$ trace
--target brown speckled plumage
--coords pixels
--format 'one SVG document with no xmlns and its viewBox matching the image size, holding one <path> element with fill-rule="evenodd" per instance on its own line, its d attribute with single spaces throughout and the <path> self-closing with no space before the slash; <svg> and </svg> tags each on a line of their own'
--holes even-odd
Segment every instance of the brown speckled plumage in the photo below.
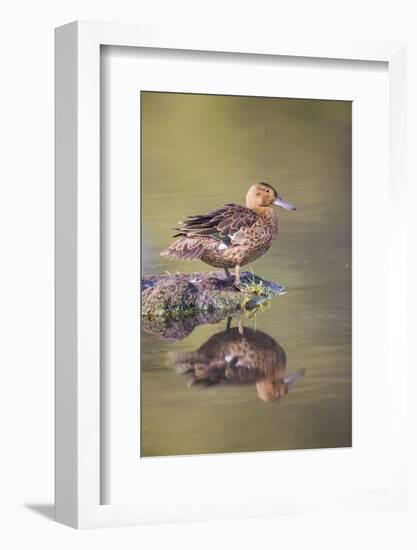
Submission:
<svg viewBox="0 0 417 550">
<path fill-rule="evenodd" d="M 284 350 L 273 338 L 263 332 L 245 327 L 240 330 L 236 328 L 229 329 L 211 336 L 197 351 L 188 353 L 176 352 L 170 356 L 172 362 L 191 378 L 191 383 L 208 387 L 219 384 L 244 385 L 255 385 L 259 398 L 265 401 L 270 401 L 281 398 L 286 395 L 290 384 L 304 374 L 304 368 L 290 377 L 285 377 L 287 358 Z"/>
<path fill-rule="evenodd" d="M 270 247 L 279 230 L 278 218 L 272 205 L 280 204 L 289 209 L 295 209 L 290 205 L 282 201 L 275 190 L 268 184 L 260 183 L 252 186 L 247 193 L 246 206 L 235 204 L 227 204 L 206 214 L 191 216 L 183 222 L 177 233 L 174 237 L 181 237 L 160 255 L 174 256 L 187 260 L 199 259 L 205 263 L 214 267 L 223 268 L 228 272 L 229 268 L 237 267 L 236 279 L 239 283 L 238 268 L 252 262 L 264 254 Z"/>
</svg>

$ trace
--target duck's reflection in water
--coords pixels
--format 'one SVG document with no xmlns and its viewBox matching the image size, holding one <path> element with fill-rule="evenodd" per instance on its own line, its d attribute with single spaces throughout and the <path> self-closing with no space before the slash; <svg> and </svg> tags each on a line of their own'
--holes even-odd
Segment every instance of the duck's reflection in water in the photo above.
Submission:
<svg viewBox="0 0 417 550">
<path fill-rule="evenodd" d="M 191 385 L 200 385 L 204 387 L 209 387 L 220 384 L 237 385 L 255 385 L 258 397 L 265 402 L 280 399 L 286 395 L 291 385 L 306 372 L 304 368 L 289 376 L 285 376 L 287 358 L 284 350 L 273 338 L 263 332 L 246 327 L 230 328 L 230 320 L 227 329 L 212 336 L 196 351 L 187 353 L 182 352 L 170 353 L 170 360 L 180 371 L 189 377 Z"/>
</svg>

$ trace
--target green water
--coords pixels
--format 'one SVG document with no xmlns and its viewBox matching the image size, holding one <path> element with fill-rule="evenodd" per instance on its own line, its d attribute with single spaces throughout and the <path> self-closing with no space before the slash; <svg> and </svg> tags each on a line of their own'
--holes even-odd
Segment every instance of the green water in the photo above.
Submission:
<svg viewBox="0 0 417 550">
<path fill-rule="evenodd" d="M 290 387 L 286 396 L 273 402 L 260 400 L 255 384 L 214 385 L 209 388 L 188 386 L 189 379 L 174 368 L 171 355 L 196 350 L 213 335 L 226 330 L 226 320 L 216 325 L 198 326 L 184 341 L 168 342 L 142 331 L 141 396 L 141 447 L 143 456 L 270 450 L 346 447 L 351 445 L 351 103 L 345 102 L 151 93 L 141 93 L 142 136 L 142 274 L 182 271 L 211 271 L 210 267 L 198 261 L 189 262 L 160 257 L 159 253 L 170 244 L 173 226 L 187 215 L 203 213 L 229 202 L 243 203 L 248 186 L 257 181 L 266 181 L 275 187 L 283 198 L 297 206 L 296 213 L 279 209 L 280 233 L 269 251 L 251 266 L 257 275 L 286 287 L 287 294 L 275 298 L 270 309 L 259 313 L 253 319 L 243 319 L 243 325 L 267 334 L 284 349 L 287 357 L 286 376 L 305 368 L 305 374 Z"/>
</svg>

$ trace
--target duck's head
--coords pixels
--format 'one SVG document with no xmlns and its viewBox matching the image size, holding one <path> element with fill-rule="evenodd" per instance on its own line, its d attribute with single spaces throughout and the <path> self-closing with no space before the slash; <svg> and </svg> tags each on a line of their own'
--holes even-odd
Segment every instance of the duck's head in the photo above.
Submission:
<svg viewBox="0 0 417 550">
<path fill-rule="evenodd" d="M 251 186 L 246 196 L 246 207 L 251 209 L 259 207 L 268 207 L 273 205 L 280 206 L 288 210 L 296 210 L 296 208 L 291 204 L 285 201 L 280 197 L 275 189 L 267 183 L 261 182 Z"/>
<path fill-rule="evenodd" d="M 288 392 L 288 388 L 283 381 L 278 381 L 266 379 L 261 379 L 256 382 L 256 388 L 258 396 L 262 401 L 272 401 L 281 399 L 286 396 Z"/>
<path fill-rule="evenodd" d="M 260 378 L 256 383 L 257 394 L 260 399 L 264 401 L 272 401 L 281 399 L 287 395 L 290 387 L 293 383 L 305 374 L 305 369 L 301 369 L 292 375 L 285 378 L 281 376 L 265 376 Z"/>
</svg>

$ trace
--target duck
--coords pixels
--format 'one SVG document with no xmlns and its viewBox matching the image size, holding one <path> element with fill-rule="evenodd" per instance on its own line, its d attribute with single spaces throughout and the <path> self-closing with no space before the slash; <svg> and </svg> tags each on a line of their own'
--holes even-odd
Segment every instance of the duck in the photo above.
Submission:
<svg viewBox="0 0 417 550">
<path fill-rule="evenodd" d="M 258 398 L 263 401 L 272 401 L 279 400 L 286 396 L 293 383 L 305 374 L 305 369 L 301 369 L 290 375 L 286 374 L 287 357 L 284 350 L 275 339 L 262 331 L 240 326 L 231 329 L 228 322 L 228 328 L 212 336 L 194 352 L 171 352 L 169 357 L 171 362 L 177 370 L 188 377 L 190 386 L 201 386 L 206 388 L 218 385 L 246 386 L 251 385 L 255 386 Z"/>
<path fill-rule="evenodd" d="M 161 252 L 161 256 L 168 256 L 175 257 L 185 260 L 199 260 L 213 267 L 225 269 L 226 277 L 230 277 L 230 269 L 235 268 L 235 287 L 241 290 L 240 267 L 252 262 L 267 252 L 279 231 L 279 221 L 274 206 L 279 206 L 291 211 L 296 210 L 295 206 L 283 200 L 269 183 L 261 182 L 251 185 L 246 195 L 245 206 L 233 203 L 226 204 L 205 214 L 189 216 L 183 221 L 179 222 L 180 226 L 173 229 L 179 232 L 172 236 L 177 239 L 166 249 Z"/>
</svg>

